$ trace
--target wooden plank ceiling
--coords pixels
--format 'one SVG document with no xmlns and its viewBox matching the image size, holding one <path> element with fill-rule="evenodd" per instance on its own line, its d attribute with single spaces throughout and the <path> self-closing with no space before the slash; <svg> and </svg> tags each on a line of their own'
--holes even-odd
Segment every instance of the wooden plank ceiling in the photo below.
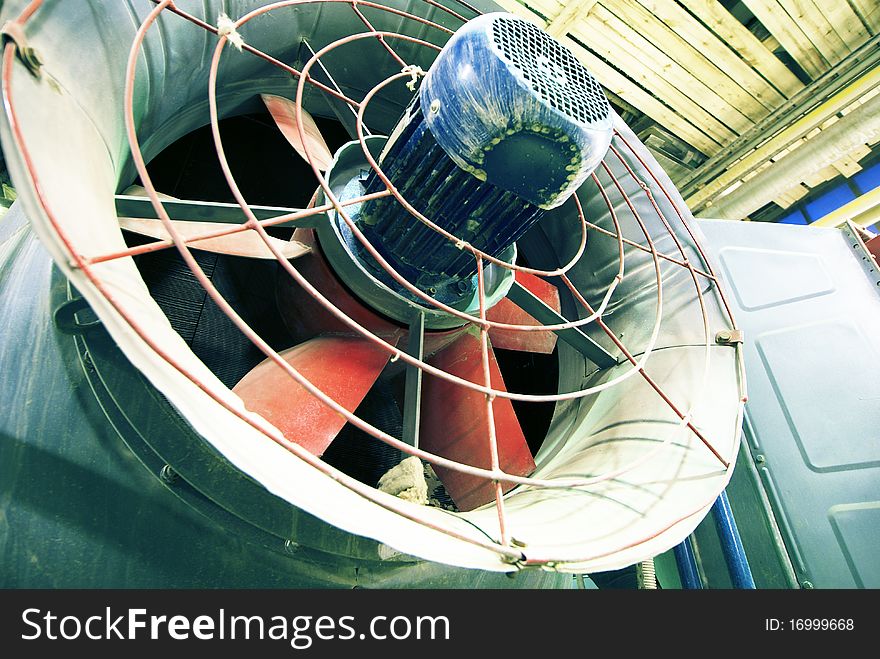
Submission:
<svg viewBox="0 0 880 659">
<path fill-rule="evenodd" d="M 495 0 L 501 7 L 536 23 L 573 50 L 609 92 L 706 156 L 715 155 L 810 83 L 827 72 L 880 30 L 880 3 L 876 0 L 740 0 L 596 0 Z"/>
</svg>

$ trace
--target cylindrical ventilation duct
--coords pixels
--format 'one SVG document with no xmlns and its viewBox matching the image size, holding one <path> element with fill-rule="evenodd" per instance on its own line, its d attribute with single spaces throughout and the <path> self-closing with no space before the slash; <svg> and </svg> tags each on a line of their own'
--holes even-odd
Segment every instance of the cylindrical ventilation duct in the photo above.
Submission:
<svg viewBox="0 0 880 659">
<path fill-rule="evenodd" d="M 736 328 L 684 202 L 646 149 L 606 104 L 590 75 L 557 43 L 513 17 L 480 18 L 450 40 L 477 13 L 463 4 L 453 12 L 430 2 L 207 0 L 92 2 L 7 0 L 2 18 L 19 20 L 23 41 L 5 43 L 3 150 L 33 230 L 130 361 L 194 431 L 167 445 L 182 462 L 170 466 L 226 515 L 327 554 L 393 561 L 402 554 L 469 568 L 512 572 L 530 566 L 581 573 L 627 566 L 675 546 L 694 529 L 728 481 L 738 448 L 742 403 L 739 348 L 714 339 L 718 331 Z M 285 313 L 318 326 L 317 336 L 300 337 L 280 326 L 267 342 L 226 299 L 191 252 L 198 237 L 170 220 L 194 220 L 196 213 L 183 200 L 150 205 L 170 240 L 139 246 L 120 230 L 117 193 L 133 184 L 137 167 L 148 193 L 155 189 L 136 153 L 148 160 L 189 131 L 209 123 L 233 192 L 235 168 L 263 166 L 260 161 L 227 165 L 219 119 L 260 108 L 262 93 L 294 99 L 302 62 L 321 50 L 321 66 L 312 69 L 291 134 L 303 136 L 307 113 L 329 118 L 357 107 L 370 90 L 404 71 L 431 71 L 416 91 L 406 88 L 407 75 L 378 91 L 363 116 L 373 135 L 342 147 L 327 175 L 297 182 L 316 202 L 295 212 L 296 259 L 286 259 L 264 231 L 277 217 L 255 214 L 239 193 L 240 210 L 206 200 L 194 205 L 223 225 L 202 231 L 229 234 L 228 222 L 249 220 L 244 231 L 277 257 L 277 274 L 303 303 Z M 494 299 L 478 286 L 467 312 L 419 297 L 420 305 L 448 322 L 437 330 L 385 314 L 328 267 L 331 223 L 360 245 L 372 239 L 417 292 L 420 274 L 469 276 L 457 242 L 479 244 L 487 256 L 514 240 L 522 258 L 493 264 L 508 282 Z M 247 376 L 271 409 L 258 412 L 253 389 L 230 389 L 170 321 L 142 277 L 140 254 L 171 248 L 228 323 L 266 359 Z M 342 430 L 435 465 L 446 490 L 461 489 L 459 509 L 417 497 L 419 483 L 389 494 L 320 458 Z M 390 134 L 382 163 L 395 186 L 454 237 L 426 254 L 426 229 L 377 183 L 363 154 L 386 138 Z M 355 223 L 357 195 L 346 201 L 343 188 L 352 180 L 376 187 L 382 199 Z M 402 416 L 402 432 L 375 426 L 368 409 L 377 396 Z M 523 423 L 542 405 L 550 420 L 536 436 Z M 394 240 L 398 221 L 424 238 Z M 26 67 L 24 47 L 39 52 L 40 66 Z M 532 380 L 551 372 L 549 390 L 535 390 Z M 442 205 L 461 190 L 467 192 L 457 204 Z"/>
</svg>

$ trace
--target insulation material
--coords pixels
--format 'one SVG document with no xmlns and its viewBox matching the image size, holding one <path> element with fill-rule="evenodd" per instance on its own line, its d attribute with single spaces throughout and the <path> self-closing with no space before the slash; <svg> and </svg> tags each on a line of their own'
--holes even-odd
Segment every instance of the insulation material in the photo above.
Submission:
<svg viewBox="0 0 880 659">
<path fill-rule="evenodd" d="M 402 461 L 383 475 L 378 482 L 378 490 L 417 504 L 424 505 L 428 504 L 428 488 L 422 463 L 416 456 L 410 456 Z"/>
</svg>

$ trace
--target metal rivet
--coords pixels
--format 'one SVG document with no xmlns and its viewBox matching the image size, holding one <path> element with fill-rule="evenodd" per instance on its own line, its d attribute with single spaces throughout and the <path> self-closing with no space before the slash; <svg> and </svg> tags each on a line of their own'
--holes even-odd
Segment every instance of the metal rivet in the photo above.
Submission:
<svg viewBox="0 0 880 659">
<path fill-rule="evenodd" d="M 431 102 L 429 109 L 432 114 L 436 114 L 440 112 L 441 105 L 440 100 L 436 99 Z"/>
<path fill-rule="evenodd" d="M 160 479 L 167 484 L 172 484 L 177 480 L 178 476 L 177 472 L 168 464 L 165 464 L 161 469 L 159 473 Z"/>
<path fill-rule="evenodd" d="M 765 463 L 766 462 L 766 458 L 763 454 L 759 454 L 755 456 L 755 460 L 756 464 L 761 465 Z"/>
<path fill-rule="evenodd" d="M 731 336 L 730 332 L 725 330 L 718 332 L 717 336 L 717 340 L 720 341 L 726 342 L 730 340 Z"/>
<path fill-rule="evenodd" d="M 813 589 L 814 585 L 810 581 L 806 580 L 802 582 L 802 588 L 805 589 Z"/>
<path fill-rule="evenodd" d="M 284 544 L 284 549 L 287 553 L 291 554 L 295 553 L 298 548 L 299 548 L 299 544 L 294 541 L 290 539 L 287 539 Z"/>
</svg>

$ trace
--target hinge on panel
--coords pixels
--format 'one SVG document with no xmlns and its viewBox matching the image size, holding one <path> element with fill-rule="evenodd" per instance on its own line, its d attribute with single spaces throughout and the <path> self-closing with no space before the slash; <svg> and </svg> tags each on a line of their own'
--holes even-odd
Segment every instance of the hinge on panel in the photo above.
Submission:
<svg viewBox="0 0 880 659">
<path fill-rule="evenodd" d="M 742 330 L 738 329 L 725 329 L 716 333 L 715 338 L 716 343 L 722 345 L 731 345 L 742 344 L 744 340 L 744 335 Z"/>
</svg>

